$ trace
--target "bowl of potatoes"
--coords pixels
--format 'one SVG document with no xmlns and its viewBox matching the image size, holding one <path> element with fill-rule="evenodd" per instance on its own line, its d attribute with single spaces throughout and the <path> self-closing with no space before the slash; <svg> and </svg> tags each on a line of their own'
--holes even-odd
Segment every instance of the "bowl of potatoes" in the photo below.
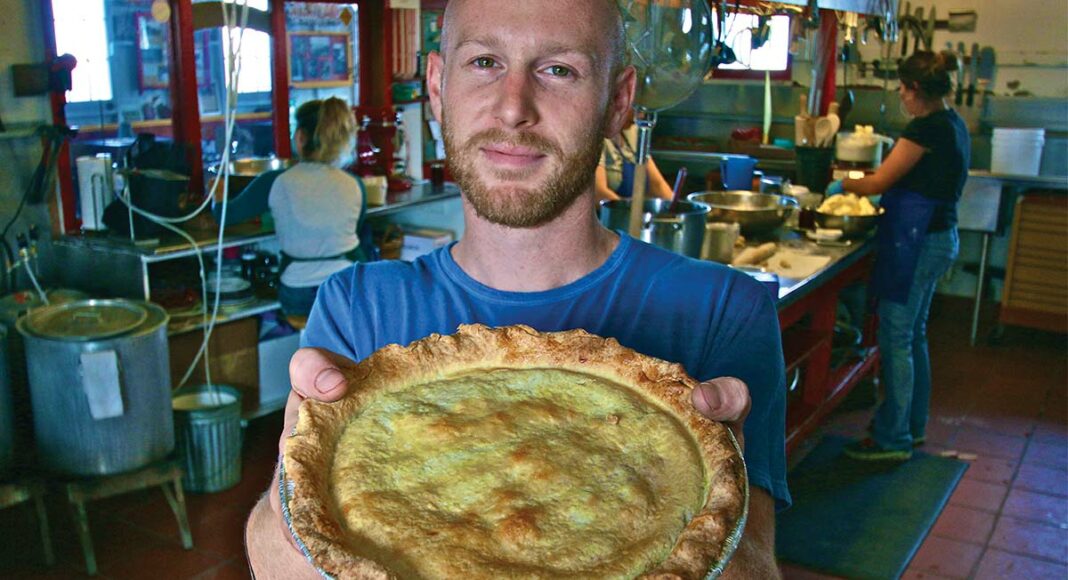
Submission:
<svg viewBox="0 0 1068 580">
<path fill-rule="evenodd" d="M 873 205 L 867 197 L 860 197 L 851 193 L 828 197 L 817 209 L 815 216 L 815 221 L 818 228 L 830 230 L 841 230 L 843 238 L 857 238 L 868 234 L 877 225 L 879 218 L 884 212 L 883 208 Z"/>
</svg>

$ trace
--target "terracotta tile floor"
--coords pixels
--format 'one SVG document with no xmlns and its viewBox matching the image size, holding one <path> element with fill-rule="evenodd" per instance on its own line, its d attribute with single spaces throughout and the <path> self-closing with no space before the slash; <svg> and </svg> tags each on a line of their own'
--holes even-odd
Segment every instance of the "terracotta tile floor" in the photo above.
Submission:
<svg viewBox="0 0 1068 580">
<path fill-rule="evenodd" d="M 969 302 L 939 297 L 932 314 L 930 337 L 936 383 L 927 451 L 959 450 L 978 454 L 949 503 L 910 566 L 905 578 L 1068 578 L 1068 355 L 1065 338 L 1021 329 L 1008 329 L 999 344 L 968 347 Z M 266 487 L 276 454 L 275 443 L 281 424 L 280 413 L 251 422 L 246 434 L 242 481 L 235 488 L 216 494 L 186 495 L 195 549 L 182 550 L 174 520 L 159 489 L 137 492 L 89 504 L 90 521 L 101 578 L 144 578 L 154 580 L 174 578 L 222 579 L 247 577 L 241 540 L 244 517 Z M 83 578 L 85 567 L 63 498 L 52 496 L 47 504 L 58 563 L 50 569 L 43 566 L 31 510 L 24 504 L 0 511 L 0 578 Z M 871 415 L 869 409 L 841 412 L 831 417 L 823 431 L 859 435 Z M 829 578 L 809 571 L 784 565 L 784 575 L 791 579 Z"/>
<path fill-rule="evenodd" d="M 929 335 L 934 379 L 931 420 L 925 452 L 955 451 L 976 454 L 950 501 L 909 566 L 904 578 L 1068 579 L 1068 357 L 1066 337 L 1018 328 L 1008 328 L 998 342 L 969 347 L 970 304 L 966 301 L 939 297 L 932 312 Z M 833 414 L 820 431 L 860 436 L 870 418 L 870 407 Z M 786 579 L 826 579 L 832 577 L 786 565 L 782 568 Z"/>
</svg>

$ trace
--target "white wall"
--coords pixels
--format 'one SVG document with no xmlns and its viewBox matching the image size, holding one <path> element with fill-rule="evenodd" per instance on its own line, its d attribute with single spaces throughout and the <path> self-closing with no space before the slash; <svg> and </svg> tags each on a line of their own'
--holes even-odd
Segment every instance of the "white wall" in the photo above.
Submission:
<svg viewBox="0 0 1068 580">
<path fill-rule="evenodd" d="M 38 0 L 18 0 L 3 3 L 3 8 L 0 12 L 0 36 L 3 40 L 0 44 L 0 116 L 8 127 L 50 121 L 51 115 L 47 97 L 15 97 L 13 87 L 11 65 L 43 62 L 44 57 L 43 38 L 40 24 Z"/>
<path fill-rule="evenodd" d="M 1053 97 L 1068 97 L 1068 0 L 925 0 L 911 3 L 913 12 L 920 5 L 928 16 L 933 6 L 940 20 L 946 19 L 951 10 L 975 10 L 979 16 L 975 32 L 951 32 L 947 30 L 935 30 L 933 40 L 935 49 L 943 49 L 948 41 L 954 46 L 963 41 L 970 57 L 972 43 L 992 46 L 996 52 L 996 67 L 994 81 L 991 88 L 998 94 L 1008 94 L 1007 82 L 1020 81 L 1019 90 L 1028 90 L 1036 96 Z M 879 57 L 879 42 L 860 47 L 865 62 Z M 900 54 L 900 46 L 894 56 Z"/>
</svg>

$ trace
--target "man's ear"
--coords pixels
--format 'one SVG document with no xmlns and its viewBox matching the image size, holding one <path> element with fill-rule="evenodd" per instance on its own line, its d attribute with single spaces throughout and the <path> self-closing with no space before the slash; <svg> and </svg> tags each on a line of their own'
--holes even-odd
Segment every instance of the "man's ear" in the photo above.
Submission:
<svg viewBox="0 0 1068 580">
<path fill-rule="evenodd" d="M 621 132 L 627 118 L 633 115 L 632 108 L 636 91 L 636 69 L 632 66 L 626 66 L 614 79 L 609 104 L 609 117 L 606 126 L 606 138 L 613 138 Z"/>
<path fill-rule="evenodd" d="M 440 53 L 436 51 L 431 51 L 428 56 L 427 67 L 427 88 L 431 110 L 435 119 L 441 124 L 442 118 L 442 93 L 444 73 L 444 59 Z"/>
</svg>

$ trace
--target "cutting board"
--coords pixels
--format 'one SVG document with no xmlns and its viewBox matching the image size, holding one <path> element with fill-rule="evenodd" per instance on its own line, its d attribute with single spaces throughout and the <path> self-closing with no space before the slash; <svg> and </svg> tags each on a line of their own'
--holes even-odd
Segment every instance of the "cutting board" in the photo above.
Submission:
<svg viewBox="0 0 1068 580">
<path fill-rule="evenodd" d="M 812 275 L 829 264 L 831 260 L 830 256 L 808 254 L 793 249 L 779 249 L 767 262 L 766 269 L 783 277 L 794 279 L 803 279 Z"/>
</svg>

